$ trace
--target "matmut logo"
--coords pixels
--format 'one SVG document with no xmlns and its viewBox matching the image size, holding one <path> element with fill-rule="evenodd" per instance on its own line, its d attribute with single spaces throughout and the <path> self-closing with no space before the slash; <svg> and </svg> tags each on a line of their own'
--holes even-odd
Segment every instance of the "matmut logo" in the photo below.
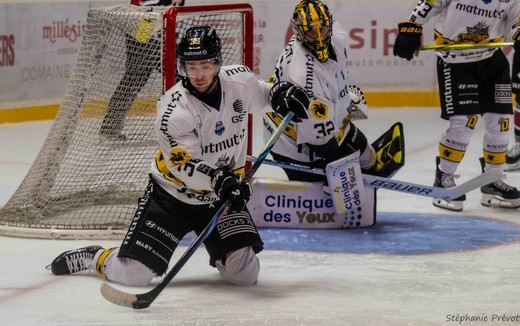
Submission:
<svg viewBox="0 0 520 326">
<path fill-rule="evenodd" d="M 501 19 L 503 15 L 504 11 L 502 8 L 502 10 L 492 9 L 488 9 L 480 8 L 479 6 L 475 5 L 469 5 L 458 3 L 456 5 L 456 10 L 482 17 L 491 18 Z M 487 3 L 483 2 L 485 3 L 483 4 L 489 4 Z"/>
<path fill-rule="evenodd" d="M 235 134 L 228 138 L 216 143 L 212 142 L 209 144 L 203 147 L 203 153 L 216 153 L 225 151 L 230 148 L 240 145 L 245 138 L 246 132 L 244 128 L 239 135 Z"/>
</svg>

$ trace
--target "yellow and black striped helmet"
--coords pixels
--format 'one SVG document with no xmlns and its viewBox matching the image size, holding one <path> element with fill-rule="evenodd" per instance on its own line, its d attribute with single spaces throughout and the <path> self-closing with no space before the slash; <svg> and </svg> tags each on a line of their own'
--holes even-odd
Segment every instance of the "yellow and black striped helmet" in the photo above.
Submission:
<svg viewBox="0 0 520 326">
<path fill-rule="evenodd" d="M 329 49 L 332 33 L 332 24 L 333 20 L 328 7 L 319 0 L 302 0 L 295 7 L 291 21 L 296 39 L 316 57 L 321 62 L 326 62 L 329 58 Z"/>
</svg>

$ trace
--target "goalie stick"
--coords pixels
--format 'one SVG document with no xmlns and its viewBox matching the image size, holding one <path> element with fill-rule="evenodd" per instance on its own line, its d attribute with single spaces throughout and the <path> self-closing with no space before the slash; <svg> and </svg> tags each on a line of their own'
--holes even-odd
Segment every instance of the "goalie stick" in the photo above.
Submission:
<svg viewBox="0 0 520 326">
<path fill-rule="evenodd" d="M 148 292 L 140 294 L 133 294 L 122 291 L 113 287 L 107 283 L 101 284 L 101 293 L 105 299 L 115 304 L 125 307 L 136 309 L 143 309 L 149 307 L 151 304 L 159 295 L 176 275 L 198 248 L 213 230 L 217 223 L 230 207 L 230 202 L 226 201 L 217 212 L 205 228 L 201 233 L 188 248 L 171 269 L 163 278 L 157 286 Z M 294 114 L 290 111 L 284 118 L 272 135 L 250 169 L 246 173 L 242 182 L 246 182 L 250 181 L 273 147 L 286 128 Z"/>
<path fill-rule="evenodd" d="M 417 184 L 374 175 L 363 174 L 363 181 L 365 186 L 373 188 L 377 188 L 406 193 L 412 195 L 416 195 L 434 198 L 439 198 L 447 200 L 459 197 L 468 192 L 475 189 L 493 182 L 500 180 L 504 175 L 500 170 L 492 169 L 473 178 L 458 186 L 451 188 L 444 188 Z M 321 169 L 310 168 L 305 166 L 268 160 L 264 160 L 264 164 L 311 173 L 321 175 L 326 175 L 325 171 Z M 256 158 L 248 155 L 248 160 L 255 162 Z"/>
</svg>

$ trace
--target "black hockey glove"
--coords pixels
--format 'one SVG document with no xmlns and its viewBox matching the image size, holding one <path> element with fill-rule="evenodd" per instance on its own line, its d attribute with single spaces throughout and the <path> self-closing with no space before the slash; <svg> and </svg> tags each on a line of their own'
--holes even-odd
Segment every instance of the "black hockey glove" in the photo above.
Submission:
<svg viewBox="0 0 520 326">
<path fill-rule="evenodd" d="M 211 181 L 214 190 L 217 195 L 222 201 L 229 200 L 231 204 L 230 210 L 235 212 L 244 210 L 247 203 L 251 196 L 252 191 L 249 183 L 243 182 L 241 184 L 229 167 L 222 167 L 214 170 Z"/>
<path fill-rule="evenodd" d="M 512 85 L 511 83 L 513 93 L 516 97 L 516 102 L 519 103 L 520 101 L 520 30 L 515 34 L 516 38 L 514 40 L 514 52 L 512 66 Z"/>
<path fill-rule="evenodd" d="M 399 32 L 394 45 L 393 50 L 393 54 L 399 57 L 404 58 L 410 61 L 413 57 L 418 48 L 421 46 L 422 28 L 421 26 L 415 23 L 411 22 L 403 22 L 398 24 L 398 30 Z"/>
<path fill-rule="evenodd" d="M 294 114 L 292 121 L 299 122 L 303 119 L 309 118 L 307 110 L 310 102 L 310 99 L 304 89 L 289 82 L 283 81 L 281 82 L 275 83 L 271 89 L 269 96 L 273 110 L 280 115 L 285 116 L 291 110 Z"/>
</svg>

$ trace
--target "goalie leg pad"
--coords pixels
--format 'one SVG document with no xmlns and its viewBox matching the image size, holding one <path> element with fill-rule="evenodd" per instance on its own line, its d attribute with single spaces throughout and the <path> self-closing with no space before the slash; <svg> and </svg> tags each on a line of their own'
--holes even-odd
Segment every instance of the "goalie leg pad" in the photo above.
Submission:
<svg viewBox="0 0 520 326">
<path fill-rule="evenodd" d="M 361 170 L 359 163 L 359 151 L 330 163 L 326 167 L 325 171 L 327 176 L 328 186 L 332 190 L 330 194 L 334 203 L 335 210 L 339 215 L 362 205 L 365 201 L 364 185 Z"/>
<path fill-rule="evenodd" d="M 329 162 L 337 160 L 349 155 L 357 151 L 360 151 L 359 162 L 362 170 L 367 170 L 372 169 L 375 163 L 375 153 L 374 149 L 368 142 L 368 140 L 361 130 L 355 125 L 351 122 L 349 122 L 349 127 L 346 129 L 348 130 L 345 136 L 343 137 L 338 149 L 336 155 L 332 155 L 329 159 Z"/>
<path fill-rule="evenodd" d="M 376 165 L 372 174 L 373 174 L 385 177 L 392 177 L 398 170 L 404 166 L 405 160 L 405 149 L 403 125 L 399 122 L 397 122 L 387 131 L 378 138 L 372 145 L 376 153 Z"/>
</svg>

